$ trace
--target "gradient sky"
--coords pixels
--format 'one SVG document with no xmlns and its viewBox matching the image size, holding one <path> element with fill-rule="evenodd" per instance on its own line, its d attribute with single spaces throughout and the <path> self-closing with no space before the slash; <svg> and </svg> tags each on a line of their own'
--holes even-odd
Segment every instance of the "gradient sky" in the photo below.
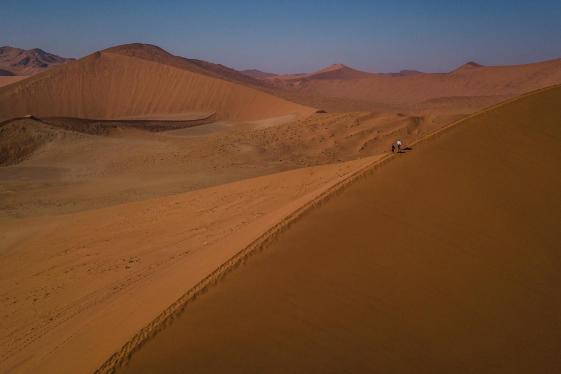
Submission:
<svg viewBox="0 0 561 374">
<path fill-rule="evenodd" d="M 49 0 L 2 0 L 0 7 L 0 45 L 10 45 L 27 49 L 37 47 L 67 57 L 79 57 L 113 45 L 134 42 L 153 43 L 177 55 L 221 63 L 238 69 L 253 68 L 280 73 L 312 71 L 332 63 L 342 63 L 364 70 L 384 72 L 414 69 L 430 72 L 450 70 L 469 60 L 491 65 L 524 63 L 561 57 L 561 0 L 509 1 L 456 0 L 334 1 L 285 1 L 281 0 L 241 1 L 216 0 L 212 1 L 115 0 L 111 1 Z"/>
</svg>

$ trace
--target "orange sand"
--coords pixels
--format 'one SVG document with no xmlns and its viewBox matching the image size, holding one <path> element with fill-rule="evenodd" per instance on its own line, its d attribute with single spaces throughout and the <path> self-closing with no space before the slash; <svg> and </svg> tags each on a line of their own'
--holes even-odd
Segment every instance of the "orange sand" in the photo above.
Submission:
<svg viewBox="0 0 561 374">
<path fill-rule="evenodd" d="M 522 372 L 551 373 L 561 370 L 559 347 L 561 340 L 561 260 L 559 230 L 561 219 L 561 108 L 561 86 L 522 98 L 471 118 L 401 154 L 302 218 L 273 244 L 187 306 L 183 314 L 166 329 L 142 346 L 122 372 L 291 372 L 369 372 L 416 373 L 453 372 L 502 373 Z"/>
<path fill-rule="evenodd" d="M 190 70 L 144 59 L 111 52 L 99 52 L 79 60 L 54 68 L 25 80 L 0 89 L 0 120 L 31 114 L 40 117 L 46 116 L 91 118 L 96 119 L 116 119 L 167 114 L 172 115 L 179 113 L 216 113 L 216 119 L 245 120 L 270 118 L 290 114 L 307 115 L 313 113 L 313 109 L 292 103 L 249 87 L 190 71 Z"/>
</svg>

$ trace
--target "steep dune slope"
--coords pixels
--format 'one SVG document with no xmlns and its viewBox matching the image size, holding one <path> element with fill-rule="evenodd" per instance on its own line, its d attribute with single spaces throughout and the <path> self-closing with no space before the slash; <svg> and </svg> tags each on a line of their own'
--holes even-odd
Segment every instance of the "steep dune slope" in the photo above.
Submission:
<svg viewBox="0 0 561 374">
<path fill-rule="evenodd" d="M 500 373 L 554 373 L 561 368 L 559 349 L 561 338 L 561 261 L 559 227 L 561 220 L 561 86 L 528 96 L 473 117 L 399 155 L 295 223 L 266 250 L 254 256 L 201 297 L 197 298 L 172 325 L 140 348 L 122 372 L 250 372 L 283 372 Z"/>
<path fill-rule="evenodd" d="M 247 85 L 259 87 L 263 87 L 263 81 L 250 76 L 221 64 L 217 64 L 199 59 L 191 59 L 174 55 L 155 45 L 139 43 L 132 43 L 109 48 L 103 51 L 127 56 L 136 57 L 188 70 L 197 73 L 204 74 L 209 76 Z"/>
<path fill-rule="evenodd" d="M 0 87 L 1 87 L 17 82 L 26 78 L 26 76 L 0 76 Z"/>
<path fill-rule="evenodd" d="M 146 115 L 153 119 L 159 117 L 164 119 L 171 114 L 176 120 L 182 113 L 192 118 L 193 113 L 204 115 L 215 114 L 216 119 L 245 120 L 261 119 L 292 114 L 311 114 L 313 109 L 289 102 L 258 90 L 184 69 L 135 57 L 108 52 L 98 52 L 80 60 L 58 67 L 15 84 L 0 88 L 0 120 L 30 114 L 41 117 L 46 116 L 63 116 L 102 119 L 139 118 Z"/>
</svg>

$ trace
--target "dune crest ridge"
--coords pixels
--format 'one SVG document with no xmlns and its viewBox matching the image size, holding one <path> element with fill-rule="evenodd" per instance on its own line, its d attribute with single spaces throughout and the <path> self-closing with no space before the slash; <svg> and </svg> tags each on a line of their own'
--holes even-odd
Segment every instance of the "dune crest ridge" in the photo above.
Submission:
<svg viewBox="0 0 561 374">
<path fill-rule="evenodd" d="M 109 50 L 95 53 L 77 61 L 53 68 L 45 72 L 16 83 L 0 88 L 0 120 L 31 114 L 40 117 L 54 116 L 99 119 L 117 119 L 143 116 L 195 112 L 215 113 L 215 119 L 242 120 L 255 120 L 288 115 L 307 115 L 313 113 L 314 109 L 290 102 L 250 87 L 228 81 L 202 73 L 196 65 L 188 62 L 179 62 L 170 58 L 161 62 L 155 62 L 167 55 L 161 50 L 139 48 L 116 53 Z"/>
</svg>

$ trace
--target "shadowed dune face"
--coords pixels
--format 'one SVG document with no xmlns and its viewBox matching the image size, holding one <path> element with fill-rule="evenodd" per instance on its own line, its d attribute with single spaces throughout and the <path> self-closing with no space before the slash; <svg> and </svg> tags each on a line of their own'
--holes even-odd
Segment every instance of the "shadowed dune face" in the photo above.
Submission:
<svg viewBox="0 0 561 374">
<path fill-rule="evenodd" d="M 143 116 L 164 119 L 171 114 L 176 119 L 178 113 L 214 113 L 217 119 L 244 120 L 262 119 L 293 114 L 299 115 L 313 113 L 313 109 L 281 99 L 255 89 L 194 72 L 188 69 L 155 62 L 146 59 L 108 52 L 98 52 L 83 59 L 48 71 L 44 73 L 0 89 L 0 120 L 25 115 L 71 117 L 103 119 L 137 118 Z"/>
<path fill-rule="evenodd" d="M 303 78 L 298 77 L 294 78 L 297 80 L 301 79 L 312 80 L 342 80 L 359 79 L 372 77 L 376 76 L 375 74 L 361 71 L 351 68 L 342 64 L 333 64 L 308 75 Z"/>
<path fill-rule="evenodd" d="M 50 126 L 28 119 L 23 119 L 0 126 L 0 166 L 3 166 L 17 163 L 32 154 L 43 145 L 51 141 L 58 136 L 65 134 Z"/>
<path fill-rule="evenodd" d="M 197 300 L 172 325 L 143 346 L 121 372 L 337 372 L 425 372 L 554 373 L 561 368 L 559 345 L 561 341 L 561 260 L 559 228 L 561 216 L 561 88 L 557 87 L 522 98 L 471 118 L 403 153 L 302 218 L 261 254 L 256 255 Z"/>
</svg>

